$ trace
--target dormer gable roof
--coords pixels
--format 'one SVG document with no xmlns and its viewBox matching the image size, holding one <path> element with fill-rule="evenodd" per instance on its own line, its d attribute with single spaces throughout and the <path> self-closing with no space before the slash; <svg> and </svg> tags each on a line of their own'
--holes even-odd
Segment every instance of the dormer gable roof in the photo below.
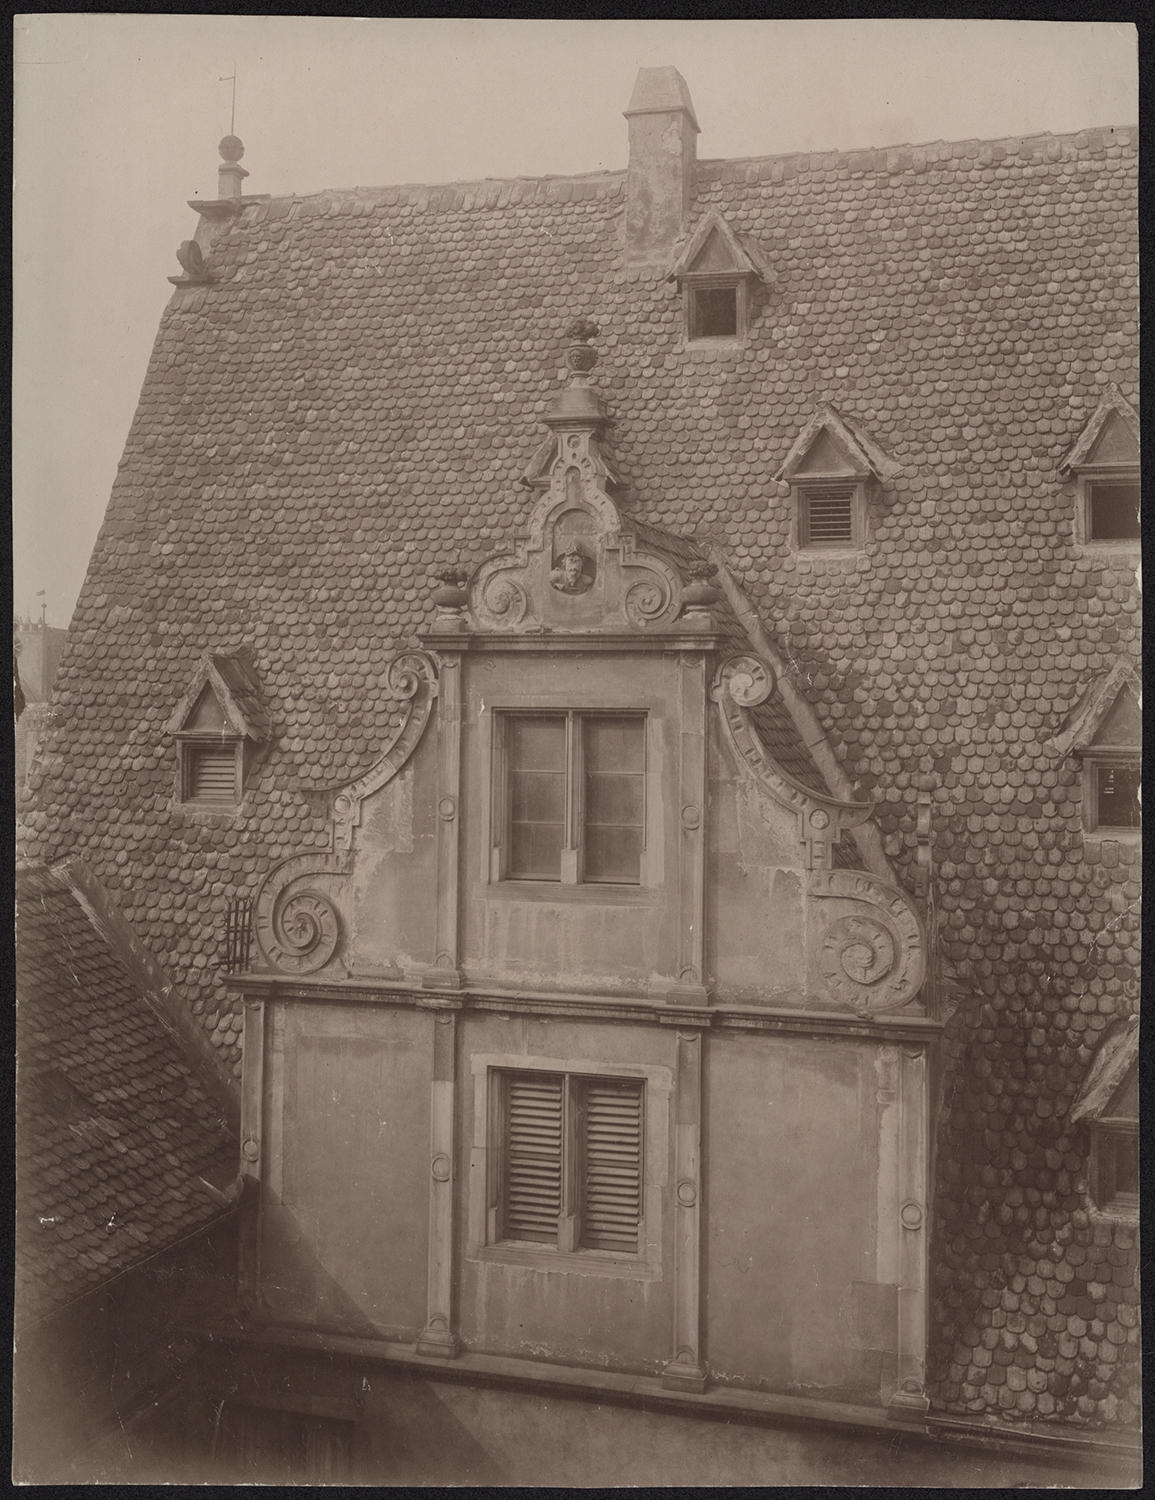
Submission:
<svg viewBox="0 0 1155 1500">
<path fill-rule="evenodd" d="M 1109 1033 L 1095 1054 L 1067 1118 L 1073 1123 L 1082 1120 L 1094 1121 L 1106 1117 L 1137 1117 L 1137 1066 L 1139 1046 L 1139 1017 L 1135 1014 Z"/>
<path fill-rule="evenodd" d="M 165 733 L 178 733 L 194 731 L 240 735 L 262 744 L 268 737 L 271 725 L 263 702 L 260 682 L 248 654 L 222 655 L 207 653 L 199 662 L 190 686 L 165 725 Z"/>
<path fill-rule="evenodd" d="M 732 229 L 720 213 L 712 210 L 699 224 L 673 264 L 667 278 L 680 284 L 683 279 L 698 275 L 730 275 L 768 280 L 769 268 L 761 252 L 752 239 Z"/>
<path fill-rule="evenodd" d="M 1110 670 L 1090 685 L 1071 711 L 1061 729 L 1051 742 L 1052 749 L 1063 754 L 1082 754 L 1097 748 L 1110 749 L 1136 749 L 1141 742 L 1141 683 L 1134 665 L 1125 658 L 1120 658 Z"/>
<path fill-rule="evenodd" d="M 774 478 L 789 482 L 809 476 L 888 480 L 902 472 L 902 466 L 859 428 L 843 416 L 829 403 L 821 403 L 799 434 Z"/>
<path fill-rule="evenodd" d="M 1092 468 L 1133 468 L 1140 462 L 1140 425 L 1137 413 L 1121 394 L 1117 386 L 1112 384 L 1060 465 L 1060 472 L 1064 474 Z"/>
</svg>

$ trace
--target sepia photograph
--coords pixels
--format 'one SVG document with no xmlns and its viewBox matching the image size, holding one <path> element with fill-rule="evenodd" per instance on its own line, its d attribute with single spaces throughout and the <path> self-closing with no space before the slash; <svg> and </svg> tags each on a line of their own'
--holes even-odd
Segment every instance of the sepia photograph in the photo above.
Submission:
<svg viewBox="0 0 1155 1500">
<path fill-rule="evenodd" d="M 13 421 L 16 1134 L 12 1481 L 17 1485 L 1141 1489 L 1139 1034 L 1141 814 L 1138 30 L 1131 23 L 968 20 L 505 20 L 37 13 L 14 16 Z"/>
</svg>

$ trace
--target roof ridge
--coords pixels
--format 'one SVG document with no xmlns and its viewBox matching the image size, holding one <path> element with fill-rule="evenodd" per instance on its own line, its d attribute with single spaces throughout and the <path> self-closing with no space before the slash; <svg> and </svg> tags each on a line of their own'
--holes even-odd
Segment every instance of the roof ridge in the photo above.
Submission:
<svg viewBox="0 0 1155 1500">
<path fill-rule="evenodd" d="M 455 179 L 437 182 L 414 182 L 365 185 L 359 184 L 347 187 L 320 188 L 310 192 L 260 195 L 260 204 L 307 203 L 314 200 L 357 196 L 362 202 L 366 197 L 383 194 L 436 193 L 502 188 L 531 184 L 535 186 L 584 184 L 617 179 L 624 183 L 628 171 L 624 168 L 607 169 L 584 173 L 504 176 L 475 179 Z M 250 206 L 250 199 L 246 197 L 244 207 Z"/>
<path fill-rule="evenodd" d="M 996 148 L 1015 156 L 1036 144 L 1073 142 L 1079 150 L 1093 145 L 1089 137 L 1116 136 L 1119 144 L 1137 145 L 1138 123 L 1125 125 L 1097 125 L 1066 133 L 1038 132 L 1026 134 L 896 143 L 886 145 L 768 153 L 739 157 L 700 158 L 695 165 L 709 176 L 715 171 L 791 162 L 807 161 L 821 167 L 837 163 L 848 165 L 894 153 L 921 152 L 945 153 L 946 160 L 966 148 Z M 362 203 L 386 195 L 397 195 L 395 203 L 410 202 L 410 195 L 457 193 L 498 193 L 504 189 L 522 189 L 532 184 L 535 196 L 541 191 L 548 200 L 555 191 L 576 186 L 625 185 L 626 167 L 571 174 L 512 175 L 471 179 L 458 178 L 437 182 L 413 182 L 322 188 L 306 193 L 259 195 L 259 202 L 246 199 L 245 208 L 312 203 L 345 199 Z"/>
<path fill-rule="evenodd" d="M 894 142 L 883 145 L 826 148 L 759 154 L 741 157 L 698 158 L 697 167 L 745 166 L 764 162 L 786 161 L 803 158 L 876 156 L 881 153 L 928 150 L 941 147 L 990 146 L 1009 147 L 1012 143 L 1018 145 L 1049 141 L 1077 141 L 1080 136 L 1138 132 L 1138 122 L 1128 124 L 1105 124 L 1082 127 L 1078 130 L 1067 132 L 1037 132 L 1013 134 L 996 137 L 966 137 L 954 139 L 937 138 L 933 140 L 916 142 Z"/>
</svg>

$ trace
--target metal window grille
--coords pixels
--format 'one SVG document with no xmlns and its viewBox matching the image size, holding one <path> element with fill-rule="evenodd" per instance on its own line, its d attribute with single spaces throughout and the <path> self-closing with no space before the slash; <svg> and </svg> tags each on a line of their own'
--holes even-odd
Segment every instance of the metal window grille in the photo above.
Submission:
<svg viewBox="0 0 1155 1500">
<path fill-rule="evenodd" d="M 252 924 L 251 901 L 246 898 L 237 898 L 229 903 L 226 914 L 225 971 L 229 973 L 241 972 L 249 967 L 252 936 Z"/>
</svg>

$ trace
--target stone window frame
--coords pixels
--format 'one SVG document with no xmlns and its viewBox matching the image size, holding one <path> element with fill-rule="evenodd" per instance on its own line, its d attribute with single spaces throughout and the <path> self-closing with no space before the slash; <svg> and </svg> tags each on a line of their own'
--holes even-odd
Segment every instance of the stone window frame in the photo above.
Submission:
<svg viewBox="0 0 1155 1500">
<path fill-rule="evenodd" d="M 1138 556 L 1141 551 L 1141 535 L 1131 538 L 1096 538 L 1092 536 L 1092 508 L 1095 485 L 1133 483 L 1140 486 L 1140 469 L 1134 465 L 1120 466 L 1090 466 L 1076 471 L 1076 539 L 1080 546 L 1097 554 L 1114 552 Z"/>
<path fill-rule="evenodd" d="M 747 336 L 749 321 L 748 273 L 735 272 L 687 273 L 682 279 L 684 325 L 687 344 L 697 347 L 725 347 L 744 343 Z M 698 293 L 714 290 L 733 290 L 735 295 L 735 330 L 734 334 L 718 335 L 700 334 L 698 330 Z"/>
<path fill-rule="evenodd" d="M 1103 1117 L 1089 1122 L 1090 1137 L 1089 1192 L 1091 1208 L 1096 1218 L 1114 1223 L 1137 1225 L 1139 1220 L 1140 1192 L 1118 1191 L 1115 1181 L 1116 1169 L 1115 1148 L 1120 1141 L 1132 1142 L 1137 1152 L 1140 1146 L 1139 1122 L 1135 1119 L 1119 1117 Z"/>
<path fill-rule="evenodd" d="M 1140 747 L 1103 747 L 1090 747 L 1081 753 L 1082 773 L 1082 813 L 1084 836 L 1092 840 L 1117 840 L 1129 843 L 1140 843 L 1142 835 L 1142 826 L 1117 826 L 1100 824 L 1098 817 L 1098 771 L 1103 768 L 1118 767 L 1141 771 L 1142 758 Z"/>
<path fill-rule="evenodd" d="M 663 1278 L 663 1197 L 670 1179 L 671 1103 L 675 1085 L 674 1070 L 668 1066 L 556 1056 L 488 1053 L 472 1055 L 471 1068 L 473 1091 L 473 1138 L 470 1164 L 467 1259 L 556 1272 L 651 1281 Z M 501 1239 L 499 1216 L 503 1078 L 516 1071 L 559 1074 L 567 1077 L 641 1080 L 643 1087 L 643 1211 L 639 1229 L 639 1246 L 635 1253 L 586 1248 L 565 1249 L 548 1244 Z"/>
<path fill-rule="evenodd" d="M 194 731 L 176 731 L 174 735 L 178 748 L 176 799 L 181 806 L 195 811 L 211 813 L 225 813 L 237 810 L 241 806 L 244 790 L 246 763 L 246 739 L 242 734 L 208 735 Z M 191 793 L 196 753 L 208 750 L 217 750 L 230 746 L 234 755 L 234 789 L 232 798 L 226 801 L 196 799 Z"/>
<path fill-rule="evenodd" d="M 528 899 L 580 899 L 621 903 L 647 901 L 660 883 L 660 854 L 651 836 L 651 822 L 661 805 L 653 785 L 655 770 L 651 741 L 653 732 L 653 704 L 606 704 L 599 700 L 554 702 L 551 695 L 529 704 L 491 705 L 482 716 L 483 740 L 490 760 L 483 783 L 487 789 L 485 816 L 486 881 L 490 890 Z M 563 850 L 562 879 L 554 880 L 510 877 L 508 873 L 509 850 L 509 774 L 506 728 L 511 719 L 554 715 L 575 719 L 609 717 L 641 718 L 644 722 L 645 748 L 643 839 L 639 880 L 635 882 L 585 881 L 582 876 L 580 843 L 572 843 L 581 824 L 580 789 L 567 780 L 567 823 L 571 844 Z M 580 779 L 575 768 L 567 768 L 574 780 Z M 488 734 L 483 727 L 488 716 Z"/>
<path fill-rule="evenodd" d="M 808 556 L 823 557 L 856 555 L 861 552 L 866 542 L 868 498 L 866 480 L 840 474 L 827 476 L 810 475 L 792 480 L 793 508 L 792 543 L 795 550 Z M 808 510 L 810 499 L 819 492 L 842 488 L 851 492 L 851 539 L 831 542 L 810 541 Z"/>
</svg>

